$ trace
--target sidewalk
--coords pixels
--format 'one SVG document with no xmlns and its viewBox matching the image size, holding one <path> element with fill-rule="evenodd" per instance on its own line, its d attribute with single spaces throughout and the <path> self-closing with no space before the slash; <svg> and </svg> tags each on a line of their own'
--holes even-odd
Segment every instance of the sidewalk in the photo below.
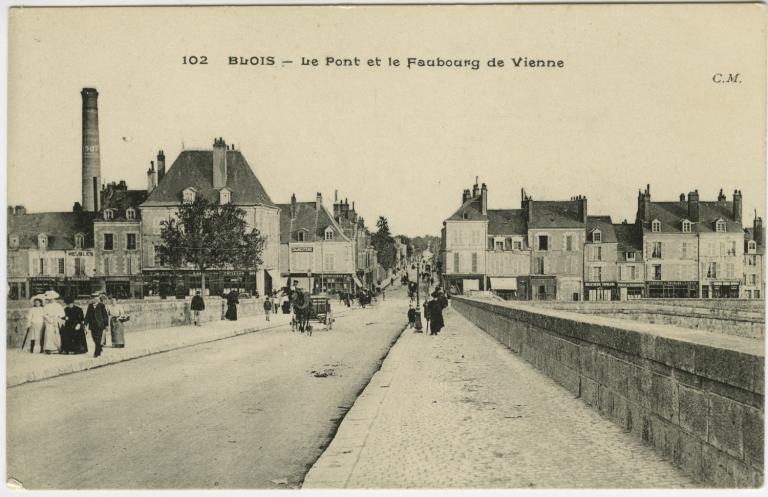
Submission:
<svg viewBox="0 0 768 497">
<path fill-rule="evenodd" d="M 437 338 L 406 330 L 390 352 L 382 366 L 345 417 L 332 442 L 306 476 L 302 488 L 676 488 L 697 486 L 694 482 L 646 446 L 600 415 L 449 308 L 445 314 L 447 326 Z"/>
<path fill-rule="evenodd" d="M 129 333 L 125 334 L 126 344 L 125 348 L 113 348 L 106 346 L 100 358 L 94 358 L 93 353 L 95 349 L 89 332 L 87 335 L 89 353 L 77 355 L 41 354 L 37 350 L 34 354 L 18 349 L 6 349 L 6 385 L 9 387 L 103 366 L 150 355 L 276 327 L 290 323 L 290 316 L 280 313 L 271 315 L 271 321 L 267 322 L 263 314 L 244 318 L 237 321 L 216 321 L 205 323 L 199 327 L 189 325 Z"/>
</svg>

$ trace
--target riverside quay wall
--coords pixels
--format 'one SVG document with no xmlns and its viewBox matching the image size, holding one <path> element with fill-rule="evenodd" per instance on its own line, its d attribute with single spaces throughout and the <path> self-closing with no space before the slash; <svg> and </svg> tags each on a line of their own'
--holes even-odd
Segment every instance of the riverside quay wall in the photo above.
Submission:
<svg viewBox="0 0 768 497">
<path fill-rule="evenodd" d="M 192 324 L 192 313 L 190 309 L 190 298 L 185 299 L 149 300 L 126 300 L 119 302 L 130 318 L 125 324 L 125 332 L 142 331 L 187 325 Z M 7 347 L 12 348 L 21 347 L 28 324 L 29 302 L 23 305 L 9 306 L 7 310 L 7 331 L 6 335 Z M 218 297 L 206 297 L 205 302 L 206 310 L 202 313 L 201 322 L 217 321 L 223 319 L 226 308 L 226 301 Z M 263 314 L 263 299 L 248 298 L 241 299 L 238 308 L 238 317 L 245 317 Z M 88 305 L 88 301 L 76 302 L 85 312 Z"/>
<path fill-rule="evenodd" d="M 763 339 L 765 335 L 765 302 L 761 300 L 699 299 L 678 299 L 668 300 L 643 299 L 631 301 L 610 301 L 547 303 L 531 301 L 538 307 L 562 310 L 595 315 L 610 315 L 610 317 L 634 320 L 655 324 L 665 324 L 751 338 Z"/>
<path fill-rule="evenodd" d="M 656 325 L 542 308 L 518 303 L 499 303 L 464 297 L 454 297 L 451 302 L 454 309 L 609 419 L 649 445 L 698 481 L 713 487 L 759 487 L 763 481 L 764 368 L 764 341 L 664 325 Z"/>
</svg>

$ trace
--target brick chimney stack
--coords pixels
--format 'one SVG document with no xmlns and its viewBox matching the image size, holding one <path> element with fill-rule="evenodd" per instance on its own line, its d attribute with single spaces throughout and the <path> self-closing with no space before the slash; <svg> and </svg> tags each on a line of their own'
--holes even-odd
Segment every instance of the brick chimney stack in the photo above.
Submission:
<svg viewBox="0 0 768 497">
<path fill-rule="evenodd" d="M 295 219 L 296 218 L 297 210 L 297 202 L 296 197 L 294 192 L 291 196 L 290 215 L 291 219 Z"/>
<path fill-rule="evenodd" d="M 742 222 L 742 194 L 740 190 L 734 190 L 733 197 L 733 216 L 736 221 L 740 223 Z"/>
<path fill-rule="evenodd" d="M 214 140 L 213 151 L 213 187 L 216 189 L 221 189 L 227 185 L 227 145 L 222 137 Z"/>
<path fill-rule="evenodd" d="M 162 180 L 165 175 L 166 170 L 165 163 L 165 158 L 163 149 L 158 151 L 157 158 L 157 178 L 156 185 Z"/>
<path fill-rule="evenodd" d="M 150 162 L 150 167 L 147 171 L 147 190 L 149 194 L 154 190 L 157 185 L 156 178 L 156 172 L 153 161 Z"/>
<path fill-rule="evenodd" d="M 101 188 L 100 157 L 98 121 L 98 91 L 93 88 L 83 88 L 81 92 L 82 100 L 82 205 L 84 211 L 95 212 L 99 210 L 99 197 Z"/>
<path fill-rule="evenodd" d="M 759 246 L 763 244 L 762 220 L 756 213 L 753 225 L 753 238 Z"/>
<path fill-rule="evenodd" d="M 480 189 L 481 210 L 481 214 L 486 215 L 487 215 L 487 195 L 488 195 L 487 191 L 487 187 L 485 183 L 482 183 L 481 190 Z"/>
<path fill-rule="evenodd" d="M 316 197 L 316 210 L 320 211 L 322 208 L 322 197 L 321 192 L 317 192 Z"/>
<path fill-rule="evenodd" d="M 698 190 L 694 190 L 693 192 L 689 192 L 688 197 L 688 217 L 690 221 L 695 222 L 699 222 L 700 218 L 699 213 L 699 195 Z"/>
</svg>

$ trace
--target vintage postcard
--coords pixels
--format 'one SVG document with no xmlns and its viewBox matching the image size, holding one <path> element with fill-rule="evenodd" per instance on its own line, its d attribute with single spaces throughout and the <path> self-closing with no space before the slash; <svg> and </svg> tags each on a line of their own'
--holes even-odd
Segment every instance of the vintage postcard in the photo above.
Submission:
<svg viewBox="0 0 768 497">
<path fill-rule="evenodd" d="M 764 485 L 766 118 L 766 5 L 758 3 L 580 4 L 9 7 L 6 253 L 6 484 L 8 489 L 649 489 L 758 488 Z"/>
</svg>

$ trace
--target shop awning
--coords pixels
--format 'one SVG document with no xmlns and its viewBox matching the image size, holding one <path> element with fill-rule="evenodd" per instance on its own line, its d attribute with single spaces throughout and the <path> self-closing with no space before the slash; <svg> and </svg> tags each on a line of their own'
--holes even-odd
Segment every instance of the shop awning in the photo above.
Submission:
<svg viewBox="0 0 768 497">
<path fill-rule="evenodd" d="M 266 272 L 268 274 L 272 281 L 273 286 L 279 284 L 280 278 L 280 274 L 278 270 L 272 269 L 267 269 Z"/>
<path fill-rule="evenodd" d="M 364 286 L 357 276 L 354 276 L 354 281 L 357 286 L 362 287 Z"/>
<path fill-rule="evenodd" d="M 501 277 L 491 277 L 491 290 L 517 290 L 517 278 Z"/>
</svg>

